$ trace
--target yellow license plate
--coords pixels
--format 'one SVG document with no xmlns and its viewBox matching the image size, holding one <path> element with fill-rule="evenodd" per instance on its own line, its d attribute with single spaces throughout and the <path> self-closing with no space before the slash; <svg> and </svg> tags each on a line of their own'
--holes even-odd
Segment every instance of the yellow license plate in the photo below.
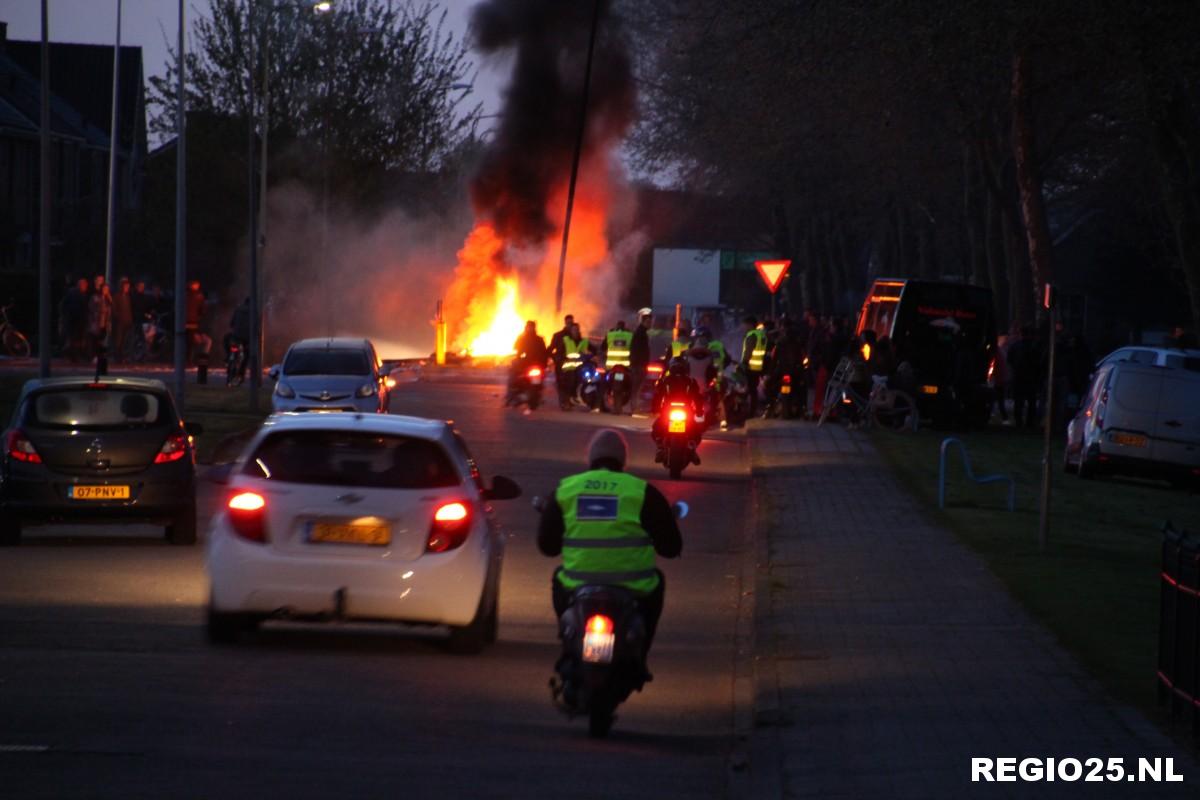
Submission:
<svg viewBox="0 0 1200 800">
<path fill-rule="evenodd" d="M 932 395 L 937 395 L 939 392 L 939 387 L 935 385 L 923 385 L 920 387 L 923 394 Z"/>
<path fill-rule="evenodd" d="M 780 388 L 781 394 L 790 394 L 792 389 L 791 385 L 785 385 Z"/>
<path fill-rule="evenodd" d="M 314 523 L 310 533 L 311 542 L 374 545 L 386 545 L 390 543 L 390 527 L 384 525 Z"/>
<path fill-rule="evenodd" d="M 1147 438 L 1142 435 L 1119 433 L 1113 433 L 1111 441 L 1117 444 L 1134 447 L 1145 447 L 1147 443 Z"/>
<path fill-rule="evenodd" d="M 671 433 L 681 433 L 686 432 L 686 421 L 678 420 L 678 421 L 669 421 L 668 432 Z"/>
<path fill-rule="evenodd" d="M 75 485 L 68 488 L 68 496 L 73 499 L 82 500 L 105 500 L 130 499 L 130 486 L 126 485 Z"/>
</svg>

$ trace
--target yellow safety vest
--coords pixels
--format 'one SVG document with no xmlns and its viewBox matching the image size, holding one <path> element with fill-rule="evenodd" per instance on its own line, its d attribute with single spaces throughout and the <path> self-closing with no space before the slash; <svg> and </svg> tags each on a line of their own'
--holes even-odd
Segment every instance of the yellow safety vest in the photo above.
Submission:
<svg viewBox="0 0 1200 800">
<path fill-rule="evenodd" d="M 641 525 L 641 514 L 647 486 L 646 481 L 626 473 L 597 468 L 562 480 L 554 493 L 564 519 L 563 560 L 559 581 L 565 588 L 574 589 L 586 584 L 620 586 L 639 593 L 651 593 L 659 584 L 653 543 Z"/>
<path fill-rule="evenodd" d="M 714 364 L 719 372 L 723 369 L 727 361 L 727 354 L 722 342 L 718 340 L 714 340 L 708 343 L 708 349 L 713 352 Z"/>
<path fill-rule="evenodd" d="M 756 328 L 748 332 L 743 344 L 743 351 L 742 358 L 744 362 L 748 361 L 748 369 L 752 372 L 762 372 L 767 351 L 765 330 L 761 328 Z M 749 340 L 753 337 L 754 341 L 753 345 L 749 345 Z M 749 353 L 746 352 L 748 345 L 751 349 Z"/>
<path fill-rule="evenodd" d="M 564 336 L 562 340 L 565 354 L 565 360 L 562 368 L 565 370 L 573 370 L 579 367 L 582 360 L 582 356 L 586 346 L 586 340 L 575 341 L 569 336 Z"/>
<path fill-rule="evenodd" d="M 690 348 L 691 344 L 689 340 L 683 339 L 676 339 L 672 341 L 671 346 L 672 357 L 678 357 Z"/>
<path fill-rule="evenodd" d="M 611 368 L 618 365 L 630 367 L 630 354 L 632 339 L 632 333 L 625 330 L 614 329 L 609 331 L 606 336 L 606 367 Z"/>
</svg>

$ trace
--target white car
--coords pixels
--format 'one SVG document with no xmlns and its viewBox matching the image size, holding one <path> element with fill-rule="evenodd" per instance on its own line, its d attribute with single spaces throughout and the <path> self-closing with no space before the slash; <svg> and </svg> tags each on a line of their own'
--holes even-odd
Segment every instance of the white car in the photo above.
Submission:
<svg viewBox="0 0 1200 800">
<path fill-rule="evenodd" d="M 1119 348 L 1105 356 L 1097 363 L 1097 368 L 1110 364 L 1121 362 L 1131 362 L 1139 364 L 1189 370 L 1193 372 L 1200 372 L 1200 350 L 1132 345 Z"/>
<path fill-rule="evenodd" d="M 213 469 L 225 473 L 209 477 L 228 485 L 221 510 L 214 518 L 207 542 L 207 567 L 211 585 L 206 627 L 212 642 L 229 642 L 268 619 L 388 621 L 449 626 L 451 649 L 474 653 L 495 640 L 503 540 L 488 501 L 517 497 L 521 491 L 513 481 L 498 475 L 486 489 L 462 438 L 447 422 L 409 417 L 354 413 L 310 414 L 286 413 L 270 417 L 234 463 Z"/>
</svg>

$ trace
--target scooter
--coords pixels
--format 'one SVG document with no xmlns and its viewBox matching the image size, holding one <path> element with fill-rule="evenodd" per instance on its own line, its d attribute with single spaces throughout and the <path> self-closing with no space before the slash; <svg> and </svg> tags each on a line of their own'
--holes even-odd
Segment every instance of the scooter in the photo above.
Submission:
<svg viewBox="0 0 1200 800">
<path fill-rule="evenodd" d="M 558 629 L 562 648 L 550 685 L 553 702 L 570 717 L 587 715 L 589 722 L 589 735 L 594 738 L 606 738 L 615 720 L 615 710 L 635 691 L 640 691 L 651 677 L 646 669 L 647 629 L 636 596 L 624 588 L 605 585 L 583 585 L 573 592 L 567 608 L 559 620 Z M 679 501 L 672 507 L 676 517 L 683 520 L 690 510 L 685 502 Z M 533 502 L 535 509 L 542 511 L 545 501 L 536 497 Z"/>
<path fill-rule="evenodd" d="M 807 387 L 801 370 L 784 372 L 772 381 L 777 381 L 777 385 L 772 387 L 775 392 L 774 400 L 768 410 L 768 416 L 786 419 L 794 419 L 804 415 L 806 403 Z"/>
<path fill-rule="evenodd" d="M 604 373 L 595 365 L 594 361 L 590 355 L 585 355 L 580 365 L 576 371 L 576 400 L 590 411 L 598 410 L 603 406 L 604 386 Z"/>
<path fill-rule="evenodd" d="M 227 386 L 240 386 L 243 382 L 245 377 L 247 360 L 244 344 L 238 339 L 232 338 L 227 342 L 225 366 Z"/>
<path fill-rule="evenodd" d="M 506 406 L 517 407 L 523 403 L 529 411 L 535 411 L 541 403 L 544 377 L 544 370 L 540 365 L 534 364 L 525 366 L 512 377 L 506 400 Z"/>
</svg>

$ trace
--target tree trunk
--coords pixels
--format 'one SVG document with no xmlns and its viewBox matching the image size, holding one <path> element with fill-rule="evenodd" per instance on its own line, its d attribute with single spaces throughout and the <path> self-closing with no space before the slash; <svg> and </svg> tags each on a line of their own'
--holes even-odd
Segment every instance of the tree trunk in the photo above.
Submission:
<svg viewBox="0 0 1200 800">
<path fill-rule="evenodd" d="M 982 286 L 990 285 L 990 274 L 987 255 L 984 251 L 983 243 L 986 238 L 986 230 L 981 234 L 981 228 L 987 225 L 989 209 L 985 207 L 988 198 L 979 198 L 979 181 L 970 144 L 964 141 L 963 148 L 963 180 L 964 184 L 963 205 L 963 219 L 965 236 L 966 256 L 969 266 L 972 283 Z"/>
<path fill-rule="evenodd" d="M 985 194 L 984 213 L 984 254 L 987 270 L 987 280 L 985 285 L 990 285 L 993 295 L 993 306 L 999 330 L 1007 330 L 1009 322 L 1009 298 L 1008 287 L 1005 277 L 1008 266 L 1003 239 L 1003 226 L 1002 213 L 993 194 L 989 192 Z"/>
<path fill-rule="evenodd" d="M 1034 125 L 1030 92 L 1030 68 L 1028 52 L 1020 49 L 1014 56 L 1011 92 L 1012 143 L 1021 210 L 1024 224 L 1031 268 L 1032 285 L 1026 285 L 1034 298 L 1040 297 L 1041 287 L 1053 281 L 1052 248 L 1035 148 Z"/>
</svg>

